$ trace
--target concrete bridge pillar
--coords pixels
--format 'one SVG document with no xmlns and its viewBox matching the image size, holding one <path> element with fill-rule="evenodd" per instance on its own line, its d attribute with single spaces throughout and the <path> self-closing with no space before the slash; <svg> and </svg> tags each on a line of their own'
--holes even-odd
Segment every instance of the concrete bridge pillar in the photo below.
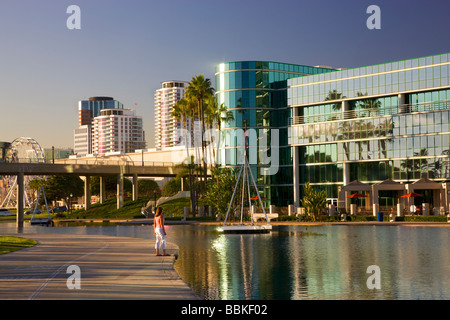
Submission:
<svg viewBox="0 0 450 320">
<path fill-rule="evenodd" d="M 133 201 L 138 200 L 138 176 L 137 174 L 133 174 L 133 180 L 132 193 L 132 197 Z"/>
<path fill-rule="evenodd" d="M 100 203 L 103 204 L 105 202 L 106 198 L 105 178 L 106 177 L 100 176 L 100 177 L 99 181 L 100 185 Z"/>
<path fill-rule="evenodd" d="M 122 170 L 121 169 L 121 173 L 117 175 L 117 209 L 119 209 L 123 207 L 124 193 L 124 185 L 123 181 L 124 177 Z"/>
<path fill-rule="evenodd" d="M 85 210 L 89 210 L 91 205 L 91 201 L 90 184 L 90 176 L 85 176 L 84 185 L 84 206 Z"/>
<path fill-rule="evenodd" d="M 17 201 L 16 208 L 17 208 L 16 223 L 17 231 L 19 232 L 23 230 L 24 214 L 24 174 L 25 173 L 21 172 L 17 174 L 17 198 L 16 196 Z"/>
</svg>

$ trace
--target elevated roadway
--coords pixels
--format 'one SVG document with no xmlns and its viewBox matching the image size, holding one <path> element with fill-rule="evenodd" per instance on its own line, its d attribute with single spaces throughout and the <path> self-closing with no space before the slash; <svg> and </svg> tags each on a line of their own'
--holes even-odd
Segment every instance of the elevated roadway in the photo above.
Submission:
<svg viewBox="0 0 450 320">
<path fill-rule="evenodd" d="M 170 165 L 149 165 L 139 166 L 116 164 L 118 165 L 106 164 L 89 164 L 67 163 L 57 163 L 53 164 L 49 163 L 10 163 L 0 162 L 0 175 L 16 175 L 20 174 L 29 175 L 67 175 L 90 176 L 116 175 L 121 174 L 125 176 L 132 176 L 134 175 L 150 177 L 174 177 L 178 173 L 180 169 L 176 168 L 174 164 Z"/>
<path fill-rule="evenodd" d="M 137 181 L 138 177 L 174 177 L 182 169 L 176 168 L 174 163 L 150 162 L 143 162 L 142 165 L 136 165 L 120 162 L 116 163 L 112 162 L 101 164 L 82 163 L 75 161 L 71 162 L 67 161 L 62 163 L 10 163 L 0 162 L 0 176 L 4 175 L 17 176 L 17 225 L 18 229 L 23 228 L 23 220 L 24 208 L 23 204 L 24 190 L 24 175 L 31 175 L 43 176 L 50 175 L 69 175 L 84 176 L 85 187 L 84 188 L 85 209 L 89 209 L 91 196 L 89 191 L 90 179 L 91 176 L 100 176 L 100 202 L 104 200 L 105 181 L 102 177 L 113 175 L 117 176 L 117 208 L 123 207 L 123 180 L 125 176 L 131 176 L 133 179 L 133 200 L 137 200 Z"/>
</svg>

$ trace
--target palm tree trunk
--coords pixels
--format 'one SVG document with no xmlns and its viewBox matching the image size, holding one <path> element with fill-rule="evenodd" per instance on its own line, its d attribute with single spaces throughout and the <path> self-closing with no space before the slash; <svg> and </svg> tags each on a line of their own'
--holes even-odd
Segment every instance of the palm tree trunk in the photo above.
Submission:
<svg viewBox="0 0 450 320">
<path fill-rule="evenodd" d="M 192 180 L 191 193 L 192 209 L 192 213 L 193 217 L 195 217 L 197 201 L 197 187 L 195 182 L 197 179 L 197 172 L 195 169 L 192 175 L 191 174 Z M 195 109 L 194 107 L 192 121 L 194 140 L 194 144 L 193 144 L 195 155 L 193 160 L 192 162 L 190 158 L 190 161 L 191 169 L 195 164 L 196 159 L 198 159 L 198 153 L 197 155 L 198 150 L 196 146 L 195 140 L 196 140 L 195 119 Z"/>
<path fill-rule="evenodd" d="M 190 211 L 193 212 L 195 204 L 193 200 L 194 199 L 193 194 L 192 172 L 192 169 L 190 165 L 190 157 L 189 150 L 191 139 L 189 138 L 188 140 L 188 135 L 190 138 L 190 131 L 188 134 L 187 129 L 187 115 L 183 115 L 183 125 L 185 132 L 186 136 L 185 141 L 186 148 L 187 160 L 189 168 L 189 178 L 190 198 Z"/>
<path fill-rule="evenodd" d="M 203 171 L 202 192 L 204 192 L 206 188 L 207 168 L 205 158 L 205 153 L 204 132 L 204 125 L 203 104 L 203 99 L 202 97 L 199 101 L 198 110 L 199 108 L 199 116 L 201 124 L 201 137 L 202 159 Z"/>
</svg>

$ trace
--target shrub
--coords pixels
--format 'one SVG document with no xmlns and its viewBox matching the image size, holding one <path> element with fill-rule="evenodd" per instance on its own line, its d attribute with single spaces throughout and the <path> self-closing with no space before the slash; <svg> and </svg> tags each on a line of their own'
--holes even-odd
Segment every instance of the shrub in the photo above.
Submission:
<svg viewBox="0 0 450 320">
<path fill-rule="evenodd" d="M 447 217 L 445 216 L 404 216 L 404 221 L 417 222 L 447 222 Z"/>
<path fill-rule="evenodd" d="M 181 191 L 181 178 L 174 178 L 170 180 L 162 187 L 161 194 L 163 197 L 169 197 L 174 195 L 180 191 Z"/>
</svg>

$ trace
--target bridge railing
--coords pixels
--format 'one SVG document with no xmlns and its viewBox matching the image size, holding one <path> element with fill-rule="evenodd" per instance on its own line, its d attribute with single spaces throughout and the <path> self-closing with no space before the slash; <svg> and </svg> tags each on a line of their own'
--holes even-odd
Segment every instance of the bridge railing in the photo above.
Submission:
<svg viewBox="0 0 450 320">
<path fill-rule="evenodd" d="M 44 163 L 49 162 L 44 159 L 28 158 L 14 158 L 14 160 L 13 161 L 3 160 L 0 159 L 0 163 L 42 163 L 40 164 Z"/>
<path fill-rule="evenodd" d="M 133 166 L 149 166 L 170 167 L 174 167 L 176 164 L 172 162 L 152 161 L 145 161 L 135 160 L 135 161 L 128 159 L 113 160 L 93 159 L 60 159 L 56 160 L 55 158 L 55 164 L 66 164 L 89 165 L 103 165 L 122 166 L 126 165 Z"/>
<path fill-rule="evenodd" d="M 148 166 L 169 167 L 173 167 L 178 164 L 172 162 L 154 161 L 142 161 L 138 160 L 134 161 L 129 159 L 107 160 L 93 158 L 95 159 L 55 159 L 54 164 L 64 164 L 87 165 L 100 165 L 123 166 Z M 34 164 L 32 163 L 40 164 L 44 163 L 48 164 L 52 164 L 53 162 L 52 160 L 40 160 L 25 158 L 16 158 L 13 163 L 27 163 Z M 5 163 L 10 163 L 8 162 L 2 162 Z"/>
</svg>

